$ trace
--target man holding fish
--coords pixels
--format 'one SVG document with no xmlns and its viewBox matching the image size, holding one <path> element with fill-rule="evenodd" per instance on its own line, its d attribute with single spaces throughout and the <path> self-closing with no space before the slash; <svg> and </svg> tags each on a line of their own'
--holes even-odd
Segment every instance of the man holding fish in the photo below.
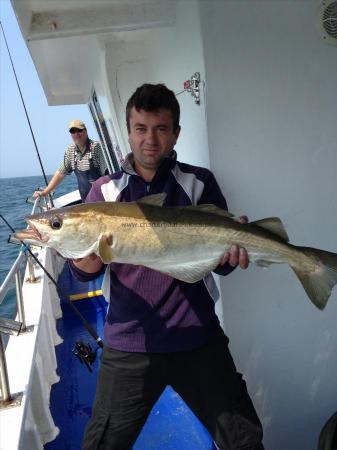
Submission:
<svg viewBox="0 0 337 450">
<path fill-rule="evenodd" d="M 312 303 L 321 310 L 325 307 L 337 280 L 337 254 L 319 249 L 292 245 L 280 219 L 273 217 L 248 223 L 244 217 L 236 221 L 227 211 L 227 204 L 212 173 L 206 169 L 178 162 L 173 148 L 179 136 L 179 105 L 174 94 L 163 85 L 146 84 L 137 89 L 128 102 L 126 115 L 131 151 L 119 172 L 98 179 L 93 185 L 84 204 L 46 211 L 26 218 L 30 228 L 15 233 L 16 237 L 28 243 L 51 247 L 67 258 L 75 276 L 84 280 L 92 279 L 105 269 L 104 295 L 110 300 L 104 331 L 104 347 L 92 417 L 87 428 L 83 449 L 130 449 L 137 437 L 152 407 L 166 386 L 172 385 L 208 429 L 221 449 L 263 450 L 261 426 L 241 376 L 236 370 L 228 349 L 228 340 L 221 328 L 213 307 L 218 294 L 211 272 L 227 275 L 238 265 L 245 269 L 251 261 L 263 267 L 276 263 L 287 263 L 295 273 Z"/>
<path fill-rule="evenodd" d="M 247 269 L 249 261 L 246 249 L 237 245 L 225 249 L 212 260 L 206 258 L 195 266 L 179 258 L 169 263 L 169 257 L 163 252 L 155 267 L 132 263 L 114 262 L 114 235 L 104 234 L 99 244 L 101 258 L 95 254 L 70 261 L 72 272 L 82 280 L 93 278 L 104 269 L 102 261 L 111 262 L 105 277 L 110 277 L 110 300 L 105 327 L 103 353 L 92 416 L 85 433 L 83 449 L 131 449 L 153 406 L 167 385 L 171 385 L 181 396 L 209 431 L 220 449 L 260 450 L 264 448 L 262 444 L 262 428 L 241 375 L 237 372 L 228 348 L 228 339 L 223 332 L 214 310 L 214 302 L 219 295 L 211 274 L 200 277 L 216 266 L 215 273 L 227 275 L 237 266 Z M 209 170 L 178 162 L 174 148 L 180 133 L 180 109 L 174 93 L 162 85 L 145 84 L 137 89 L 127 104 L 126 117 L 131 152 L 119 172 L 100 178 L 94 184 L 85 202 L 140 202 L 142 212 L 154 205 L 176 206 L 207 205 L 226 212 L 227 204 L 213 175 Z M 123 224 L 127 239 L 132 240 L 135 228 L 142 226 L 142 237 L 133 243 L 135 256 L 140 239 L 149 245 L 163 247 L 163 237 L 151 233 L 145 212 L 144 221 Z M 172 221 L 169 234 L 181 240 Z M 156 222 L 158 228 L 162 224 L 154 219 L 149 223 Z M 241 223 L 245 223 L 247 218 L 240 218 Z"/>
<path fill-rule="evenodd" d="M 93 413 L 85 434 L 83 449 L 131 449 L 153 405 L 167 385 L 172 385 L 207 428 L 221 449 L 262 450 L 262 428 L 241 376 L 236 369 L 228 349 L 228 340 L 221 328 L 213 307 L 218 294 L 211 272 L 227 275 L 238 265 L 245 269 L 251 261 L 263 267 L 276 263 L 287 263 L 295 273 L 312 303 L 321 310 L 325 307 L 337 280 L 337 254 L 315 248 L 291 245 L 280 219 L 273 217 L 248 223 L 244 217 L 236 221 L 227 211 L 227 204 L 212 173 L 206 169 L 178 162 L 173 148 L 179 136 L 179 105 L 174 94 L 163 85 L 146 84 L 137 89 L 128 102 L 126 116 L 131 152 L 119 172 L 98 179 L 93 185 L 84 204 L 46 211 L 26 218 L 30 228 L 14 233 L 17 238 L 27 243 L 51 247 L 70 260 L 69 264 L 75 276 L 84 280 L 92 279 L 105 269 L 104 295 L 110 300 L 104 331 L 104 345 Z"/>
</svg>

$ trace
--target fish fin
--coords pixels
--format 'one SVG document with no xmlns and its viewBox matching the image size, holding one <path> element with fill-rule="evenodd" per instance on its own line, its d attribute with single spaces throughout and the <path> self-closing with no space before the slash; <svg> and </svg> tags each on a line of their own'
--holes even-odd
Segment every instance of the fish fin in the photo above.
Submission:
<svg viewBox="0 0 337 450">
<path fill-rule="evenodd" d="M 289 238 L 282 222 L 279 218 L 275 217 L 269 217 L 271 218 L 267 218 L 251 222 L 252 224 L 258 226 L 267 230 L 271 232 L 281 238 L 286 242 L 289 242 Z"/>
<path fill-rule="evenodd" d="M 316 261 L 316 267 L 314 271 L 310 272 L 301 270 L 292 266 L 291 266 L 297 276 L 310 299 L 316 307 L 322 310 L 324 309 L 331 294 L 332 289 L 337 283 L 337 254 L 317 249 L 305 247 L 298 247 L 298 249 L 304 252 L 307 256 Z"/>
<path fill-rule="evenodd" d="M 213 204 L 201 204 L 199 205 L 194 205 L 185 207 L 183 208 L 187 208 L 190 210 L 195 210 L 195 211 L 208 213 L 215 214 L 225 217 L 229 218 L 233 218 L 235 216 L 229 212 L 225 210 L 220 208 Z"/>
<path fill-rule="evenodd" d="M 103 234 L 100 239 L 99 242 L 99 248 L 98 246 L 99 255 L 102 260 L 104 264 L 108 264 L 112 262 L 114 260 L 111 246 L 112 244 L 112 235 L 109 235 Z"/>
<path fill-rule="evenodd" d="M 145 204 L 149 205 L 158 206 L 162 207 L 166 198 L 167 194 L 165 193 L 158 193 L 160 194 L 155 194 L 143 197 L 137 200 L 136 203 Z"/>
<path fill-rule="evenodd" d="M 191 262 L 181 263 L 176 262 L 172 265 L 168 266 L 165 262 L 160 262 L 151 268 L 153 269 L 166 274 L 172 277 L 185 282 L 189 283 L 193 283 L 198 281 L 202 279 L 218 266 L 221 257 L 217 257 L 216 259 L 214 258 L 207 260 L 195 262 Z"/>
</svg>

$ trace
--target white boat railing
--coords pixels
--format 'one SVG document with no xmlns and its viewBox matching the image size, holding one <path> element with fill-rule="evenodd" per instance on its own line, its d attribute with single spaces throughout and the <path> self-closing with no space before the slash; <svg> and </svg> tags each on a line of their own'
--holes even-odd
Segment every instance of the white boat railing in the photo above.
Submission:
<svg viewBox="0 0 337 450">
<path fill-rule="evenodd" d="M 11 394 L 10 389 L 6 359 L 4 346 L 2 336 L 2 334 L 9 334 L 18 336 L 22 328 L 22 323 L 8 319 L 0 318 L 0 386 L 2 394 L 2 398 L 0 401 L 0 409 L 3 409 L 7 407 L 11 407 L 19 404 L 17 397 L 13 398 Z"/>
<path fill-rule="evenodd" d="M 2 395 L 0 399 L 0 409 L 15 406 L 10 391 L 6 359 L 3 341 L 2 334 L 10 334 L 15 336 L 30 331 L 26 326 L 25 314 L 22 289 L 22 285 L 21 270 L 23 261 L 27 264 L 29 275 L 27 282 L 33 283 L 37 281 L 35 274 L 34 266 L 32 256 L 24 250 L 28 247 L 22 245 L 19 254 L 0 287 L 0 306 L 15 281 L 16 295 L 16 303 L 18 320 L 14 321 L 9 319 L 0 318 L 0 387 Z M 33 207 L 31 213 L 33 214 L 39 210 L 41 211 L 49 207 L 48 206 L 46 199 L 39 197 L 34 200 Z"/>
<path fill-rule="evenodd" d="M 0 287 L 0 303 L 12 288 L 16 287 L 17 313 L 15 320 L 0 318 L 0 333 L 8 339 L 5 351 L 0 349 L 2 356 L 0 364 L 0 449 L 13 450 L 42 450 L 44 444 L 54 439 L 59 431 L 54 422 L 50 410 L 50 390 L 52 385 L 58 381 L 55 346 L 63 342 L 57 331 L 56 321 L 63 316 L 56 287 L 46 274 L 45 269 L 56 280 L 64 263 L 52 249 L 42 247 L 21 245 L 18 256 Z M 41 198 L 26 200 L 33 205 L 31 215 L 51 208 L 50 199 Z M 81 200 L 77 191 L 54 200 L 54 207 L 62 207 Z M 20 244 L 14 237 L 9 242 Z M 25 271 L 21 270 L 26 262 Z"/>
</svg>

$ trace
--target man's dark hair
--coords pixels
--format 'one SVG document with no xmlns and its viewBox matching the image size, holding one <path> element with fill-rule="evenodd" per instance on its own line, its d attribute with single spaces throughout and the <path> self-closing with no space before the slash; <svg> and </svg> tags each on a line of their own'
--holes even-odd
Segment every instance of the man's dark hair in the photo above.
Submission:
<svg viewBox="0 0 337 450">
<path fill-rule="evenodd" d="M 169 90 L 164 84 L 144 84 L 137 88 L 128 101 L 126 108 L 126 119 L 128 131 L 130 131 L 130 114 L 133 107 L 138 111 L 143 110 L 147 112 L 158 111 L 161 109 L 171 110 L 173 122 L 173 128 L 174 132 L 179 126 L 180 116 L 180 106 L 173 91 Z"/>
</svg>

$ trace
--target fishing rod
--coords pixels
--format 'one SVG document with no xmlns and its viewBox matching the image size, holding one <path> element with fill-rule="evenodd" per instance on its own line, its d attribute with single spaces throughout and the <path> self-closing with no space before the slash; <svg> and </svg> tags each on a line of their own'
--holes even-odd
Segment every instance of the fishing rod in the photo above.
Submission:
<svg viewBox="0 0 337 450">
<path fill-rule="evenodd" d="M 9 56 L 11 64 L 14 74 L 16 82 L 24 109 L 30 130 L 33 140 L 35 148 L 41 168 L 46 186 L 48 185 L 48 181 L 46 176 L 42 162 L 38 149 L 34 134 L 32 128 L 28 114 L 23 97 L 18 79 L 16 73 L 7 41 L 3 26 L 2 27 L 2 23 L 0 20 L 0 24 L 4 38 L 5 43 Z M 52 208 L 53 207 L 54 207 L 53 201 L 51 196 L 49 196 Z"/>
<path fill-rule="evenodd" d="M 68 297 L 69 296 L 63 294 L 61 289 L 60 291 L 55 280 L 51 274 L 47 270 L 33 253 L 30 249 L 22 240 L 18 239 L 21 243 L 24 250 L 28 252 L 43 271 L 52 282 L 59 291 L 67 300 L 74 312 L 79 318 L 82 322 L 85 328 L 88 332 L 94 339 L 99 347 L 103 349 L 103 342 L 97 333 L 88 321 L 84 317 Z M 80 359 L 81 363 L 85 363 L 89 370 L 91 371 L 90 365 L 95 359 L 90 345 L 86 346 L 82 343 L 76 343 L 73 353 Z M 15 233 L 15 230 L 4 217 L 1 213 L 0 217 L 5 223 L 12 232 Z"/>
</svg>

